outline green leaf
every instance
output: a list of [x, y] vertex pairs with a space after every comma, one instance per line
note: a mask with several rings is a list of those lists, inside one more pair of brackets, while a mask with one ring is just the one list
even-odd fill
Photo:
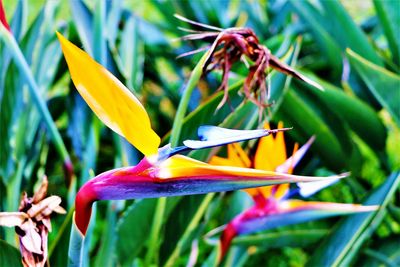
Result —
[[347, 50], [347, 54], [351, 64], [354, 69], [359, 73], [363, 80], [367, 85], [369, 89], [382, 106], [386, 108], [398, 125], [400, 125], [400, 76], [372, 63], [351, 50]]
[[21, 257], [20, 252], [14, 247], [10, 245], [6, 242], [0, 239], [0, 266], [10, 266], [17, 267], [22, 266]]
[[283, 120], [287, 126], [295, 127], [296, 131], [289, 131], [289, 134], [295, 134], [301, 141], [305, 141], [315, 134], [316, 138], [311, 150], [318, 152], [319, 156], [324, 160], [327, 165], [334, 169], [339, 170], [343, 169], [347, 164], [344, 159], [348, 158], [342, 150], [341, 144], [329, 126], [316, 112], [310, 105], [309, 107], [310, 102], [305, 102], [299, 93], [293, 90], [289, 90], [285, 96], [284, 100], [277, 114], [277, 120]]
[[87, 7], [83, 1], [79, 0], [70, 0], [69, 2], [72, 16], [74, 20], [74, 25], [77, 29], [79, 34], [80, 39], [86, 51], [93, 57], [93, 35], [91, 30], [93, 23], [93, 17], [90, 10]]
[[265, 249], [268, 248], [295, 247], [305, 247], [314, 244], [320, 240], [329, 233], [329, 230], [321, 229], [299, 229], [295, 230], [288, 230], [269, 233], [257, 234], [258, 235], [239, 236], [233, 240], [233, 245], [258, 246]]
[[352, 49], [354, 51], [359, 54], [361, 54], [367, 59], [375, 64], [382, 66], [383, 62], [366, 36], [361, 29], [355, 22], [348, 13], [339, 0], [333, 0], [327, 1], [323, 0], [319, 0], [319, 2], [324, 9], [324, 16], [327, 24], [330, 23], [331, 27], [328, 27], [330, 34], [336, 41], [339, 44], [343, 51], [348, 48]]
[[373, 249], [368, 248], [363, 251], [367, 257], [362, 257], [359, 262], [356, 263], [367, 267], [380, 266], [384, 265], [387, 266], [400, 266], [400, 259], [399, 240], [400, 236], [394, 235], [390, 237], [383, 240], [379, 240], [375, 246], [373, 246]]
[[[119, 264], [123, 265], [127, 264], [131, 264], [145, 246], [148, 239], [151, 226], [150, 222], [152, 221], [157, 203], [157, 199], [140, 199], [142, 200], [137, 200], [131, 205], [126, 210], [123, 215], [118, 221], [116, 231], [116, 239], [117, 237], [116, 246], [117, 260]], [[173, 197], [167, 199], [167, 206], [164, 215], [168, 217], [182, 197]], [[161, 237], [159, 237], [159, 241], [161, 242]]]
[[107, 203], [106, 227], [103, 227], [102, 232], [101, 239], [101, 244], [98, 252], [96, 256], [94, 266], [111, 266], [115, 265], [115, 260], [113, 256], [116, 249], [116, 223], [117, 219], [116, 206], [118, 205], [116, 201], [112, 201]]
[[392, 56], [393, 61], [398, 65], [400, 64], [400, 36], [399, 32], [400, 26], [400, 11], [399, 13], [400, 5], [400, 1], [391, 1], [373, 0], [374, 5], [379, 19], [381, 24], [390, 48]]
[[388, 177], [386, 182], [382, 185], [369, 196], [363, 204], [366, 205], [380, 205], [379, 211], [363, 214], [359, 214], [350, 216], [343, 220], [336, 226], [334, 231], [327, 237], [315, 251], [312, 257], [309, 261], [307, 265], [314, 266], [345, 266], [349, 265], [354, 256], [358, 251], [360, 247], [372, 234], [381, 221], [386, 212], [386, 206], [396, 191], [400, 183], [400, 172], [394, 172]]
[[83, 248], [84, 238], [83, 236], [77, 228], [75, 223], [72, 223], [71, 226], [70, 239], [69, 244], [68, 255], [68, 259], [67, 266], [70, 267], [78, 267], [82, 266], [82, 260]]
[[[381, 151], [385, 150], [386, 138], [387, 136], [385, 127], [378, 115], [373, 109], [358, 98], [354, 96], [347, 94], [339, 88], [327, 82], [317, 79], [318, 82], [325, 90], [317, 90], [309, 86], [301, 86], [301, 88], [307, 88], [309, 94], [316, 95], [321, 101], [321, 107], [325, 106], [330, 109], [330, 112], [337, 114], [342, 120], [348, 124], [350, 128], [372, 148]], [[298, 83], [296, 83], [296, 87], [298, 87]]]
[[18, 1], [18, 3], [11, 20], [10, 27], [13, 34], [17, 40], [21, 40], [20, 39], [25, 32], [26, 26], [27, 26], [27, 22], [28, 14], [27, 16], [28, 9], [28, 5], [26, 0], [20, 0], [22, 1]]
[[122, 218], [118, 221], [116, 234], [117, 236], [116, 250], [119, 263], [131, 263], [133, 260], [144, 246], [148, 238], [148, 234], [151, 228], [151, 222], [153, 217], [155, 208], [157, 203], [157, 199], [147, 199], [145, 200], [138, 200], [125, 211]]
[[295, 11], [309, 26], [319, 45], [324, 52], [323, 55], [327, 57], [330, 64], [335, 70], [336, 74], [339, 74], [342, 68], [342, 61], [340, 56], [341, 50], [339, 46], [335, 41], [333, 37], [329, 33], [324, 25], [323, 26], [324, 19], [320, 13], [307, 2], [302, 2], [294, 0], [290, 0], [290, 3], [293, 7]]
[[142, 84], [143, 77], [144, 59], [144, 44], [138, 33], [138, 25], [139, 21], [136, 17], [132, 16], [127, 19], [122, 35], [120, 47], [120, 56], [121, 64], [120, 69], [124, 76], [127, 81], [128, 88], [137, 91], [141, 88]]

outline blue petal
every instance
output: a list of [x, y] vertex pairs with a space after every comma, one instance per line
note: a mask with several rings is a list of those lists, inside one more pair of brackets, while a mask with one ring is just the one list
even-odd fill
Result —
[[183, 142], [185, 146], [191, 149], [198, 149], [214, 147], [247, 140], [263, 137], [276, 132], [291, 129], [289, 128], [270, 130], [263, 129], [255, 130], [238, 130], [223, 128], [215, 126], [201, 126], [198, 130], [198, 135], [200, 140], [187, 140]]

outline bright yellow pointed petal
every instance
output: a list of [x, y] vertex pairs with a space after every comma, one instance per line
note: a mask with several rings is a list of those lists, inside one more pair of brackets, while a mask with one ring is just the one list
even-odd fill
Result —
[[234, 148], [238, 156], [243, 164], [243, 167], [247, 167], [248, 169], [251, 165], [251, 161], [244, 150], [242, 148], [238, 143], [233, 143], [232, 145]]
[[100, 119], [101, 121], [114, 131], [124, 137], [141, 152], [147, 156], [157, 153], [160, 142], [159, 136], [152, 130], [149, 117], [146, 111], [137, 98], [115, 77], [107, 70], [95, 61], [86, 53], [64, 38], [61, 34], [57, 33], [66, 60], [69, 68], [72, 79], [78, 91], [93, 111]]
[[[278, 132], [275, 138], [271, 136], [264, 137], [260, 139], [257, 149], [254, 161], [254, 165], [256, 169], [269, 170], [274, 170], [281, 164], [286, 160], [286, 151], [284, 137], [283, 132]], [[283, 127], [283, 122], [278, 122], [278, 128]], [[265, 129], [269, 129], [269, 125], [267, 123], [264, 127]]]
[[240, 145], [236, 143], [234, 143], [228, 145], [228, 159], [235, 163], [234, 164], [233, 166], [242, 167], [250, 167], [251, 163], [250, 159], [247, 156]]
[[[235, 162], [229, 159], [216, 156], [214, 156], [210, 159], [209, 164], [213, 165], [224, 166], [235, 166]], [[236, 166], [239, 167], [241, 166]]]
[[273, 170], [275, 165], [273, 155], [274, 157], [274, 140], [272, 136], [268, 136], [260, 139], [259, 142], [255, 155], [254, 162], [254, 167], [255, 169], [264, 170]]
[[[278, 132], [275, 137], [275, 139], [274, 156], [276, 161], [275, 162], [276, 165], [274, 169], [278, 166], [286, 161], [287, 157], [286, 153], [286, 149], [284, 137], [284, 133], [282, 132]], [[279, 122], [278, 124], [278, 128], [283, 128], [283, 122]]]
[[289, 184], [282, 184], [278, 186], [277, 186], [275, 194], [275, 197], [279, 199], [283, 198], [288, 192], [289, 190]]

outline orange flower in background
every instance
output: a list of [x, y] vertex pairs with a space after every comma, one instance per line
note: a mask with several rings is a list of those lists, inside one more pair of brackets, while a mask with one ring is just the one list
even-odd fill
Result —
[[[223, 259], [227, 252], [233, 239], [238, 235], [248, 234], [277, 227], [330, 217], [340, 215], [350, 214], [356, 212], [366, 212], [376, 210], [378, 206], [364, 206], [351, 204], [347, 204], [316, 202], [308, 202], [300, 200], [288, 199], [296, 195], [307, 197], [332, 184], [340, 180], [336, 177], [328, 177], [324, 180], [315, 182], [305, 183], [297, 183], [297, 188], [290, 189], [289, 184], [283, 184], [247, 189], [244, 190], [253, 198], [254, 205], [238, 215], [227, 224], [220, 238], [220, 247], [219, 262]], [[228, 145], [227, 158], [215, 156], [211, 158], [210, 163], [213, 165], [228, 165], [242, 167], [253, 168], [266, 171], [275, 171], [279, 173], [292, 173], [294, 168], [308, 150], [314, 140], [313, 136], [306, 144], [299, 148], [297, 142], [294, 146], [292, 154], [289, 158], [287, 157], [285, 141], [283, 132], [278, 132], [275, 137], [261, 138], [257, 147], [253, 160], [251, 160], [239, 144], [236, 143]], [[279, 122], [278, 127], [283, 127], [283, 123]], [[268, 124], [264, 128], [269, 129]]]
[[[240, 167], [254, 168], [254, 169], [270, 171], [275, 170], [279, 172], [292, 174], [294, 166], [301, 158], [309, 147], [313, 139], [311, 139], [295, 158], [287, 159], [285, 142], [283, 132], [278, 132], [275, 137], [271, 136], [268, 138], [261, 138], [258, 145], [253, 161], [251, 161], [247, 154], [238, 143], [230, 144], [228, 146], [228, 154], [226, 159], [218, 156], [211, 157], [210, 164], [215, 165], [221, 165], [223, 166], [228, 165]], [[254, 198], [261, 196], [267, 198], [271, 195], [272, 187], [270, 186], [263, 187], [255, 188], [244, 190]], [[276, 188], [275, 196], [279, 196], [282, 197], [289, 188], [289, 184], [283, 184]], [[297, 142], [294, 146], [292, 155], [296, 155], [298, 148]], [[283, 123], [279, 122], [277, 127], [283, 127]], [[267, 129], [271, 129], [267, 123], [264, 128]]]

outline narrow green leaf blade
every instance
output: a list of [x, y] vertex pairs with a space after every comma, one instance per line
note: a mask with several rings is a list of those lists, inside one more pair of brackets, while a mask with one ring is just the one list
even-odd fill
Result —
[[353, 51], [348, 49], [347, 54], [351, 64], [353, 68], [354, 67], [375, 97], [384, 108], [386, 108], [398, 125], [400, 125], [400, 76], [372, 63]]
[[[325, 15], [325, 19], [331, 23], [330, 34], [336, 41], [339, 44], [343, 51], [347, 48], [349, 48], [364, 56], [367, 59], [377, 65], [382, 66], [383, 62], [366, 36], [361, 29], [355, 22], [346, 10], [339, 0], [329, 0], [331, 1], [320, 0], [319, 2], [324, 8]], [[340, 57], [339, 55], [336, 56]]]
[[400, 36], [399, 32], [400, 26], [400, 1], [390, 1], [374, 0], [373, 2], [380, 22], [381, 24], [390, 48], [392, 54], [392, 58], [395, 63], [399, 65], [400, 63]]
[[22, 266], [21, 260], [21, 256], [18, 250], [14, 247], [10, 245], [6, 242], [0, 239], [0, 266], [13, 266], [17, 267]]
[[151, 226], [150, 223], [153, 217], [155, 208], [157, 203], [157, 199], [147, 199], [145, 200], [138, 200], [127, 209], [117, 225], [117, 229], [116, 233], [118, 242], [116, 244], [116, 249], [118, 261], [121, 264], [130, 264], [146, 243]]

